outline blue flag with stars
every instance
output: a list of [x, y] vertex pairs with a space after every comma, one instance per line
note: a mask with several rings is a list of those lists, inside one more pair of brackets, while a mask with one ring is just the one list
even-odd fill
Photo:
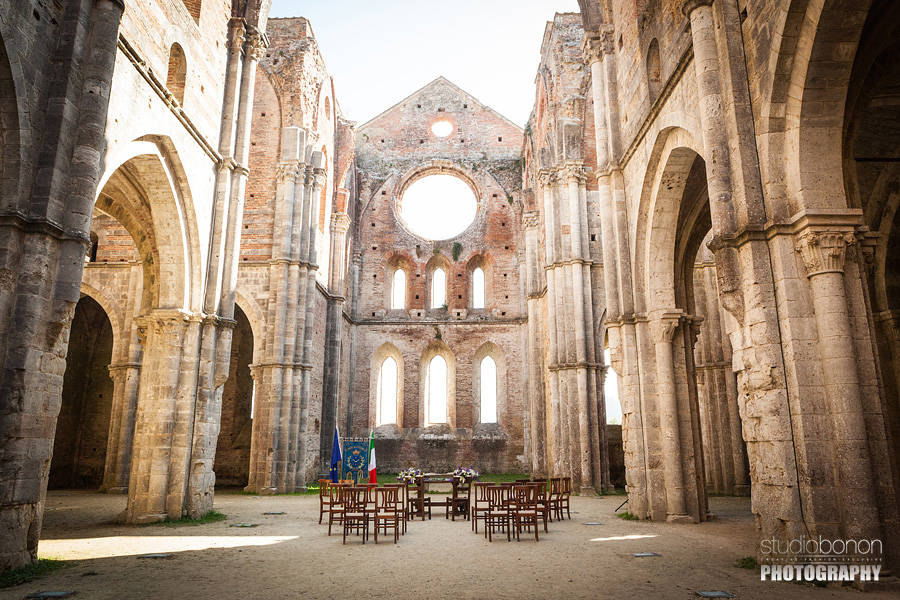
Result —
[[334, 434], [330, 470], [330, 478], [333, 483], [338, 483], [340, 475], [340, 470], [338, 466], [342, 459], [340, 445], [338, 428], [336, 424]]

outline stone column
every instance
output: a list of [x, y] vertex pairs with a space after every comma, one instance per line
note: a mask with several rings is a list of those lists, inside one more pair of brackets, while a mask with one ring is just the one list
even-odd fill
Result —
[[134, 430], [141, 371], [141, 363], [120, 363], [110, 365], [109, 370], [114, 386], [104, 478], [100, 490], [112, 494], [127, 494], [132, 452], [134, 442]]
[[843, 534], [856, 539], [873, 539], [881, 537], [878, 513], [862, 401], [860, 396], [858, 366], [844, 283], [844, 264], [847, 247], [856, 243], [855, 235], [845, 231], [818, 231], [808, 228], [796, 236], [795, 248], [802, 256], [809, 281], [818, 335], [818, 344], [837, 469], [837, 484], [842, 520], [846, 528]]
[[533, 476], [547, 477], [546, 456], [546, 417], [545, 413], [542, 340], [540, 319], [542, 314], [541, 303], [542, 288], [540, 279], [539, 232], [539, 217], [537, 212], [531, 211], [523, 214], [523, 225], [525, 232], [525, 257], [526, 261], [525, 284], [527, 303], [528, 324], [527, 340], [528, 388], [529, 422], [524, 425], [530, 428], [531, 451], [530, 462]]
[[330, 279], [326, 329], [326, 345], [324, 369], [324, 386], [320, 435], [319, 460], [319, 472], [326, 475], [330, 462], [332, 435], [337, 419], [340, 392], [341, 370], [341, 348], [343, 325], [344, 287], [344, 279], [346, 271], [346, 236], [351, 224], [350, 217], [345, 213], [332, 213], [331, 222], [331, 257], [329, 273]]
[[[23, 139], [33, 137], [36, 163], [21, 163], [23, 182], [34, 176], [34, 186], [20, 195], [4, 193], [0, 209], [0, 379], [0, 532], [0, 572], [36, 562], [57, 417], [60, 409], [67, 346], [72, 317], [79, 298], [93, 205], [106, 146], [104, 137], [120, 20], [125, 4], [120, 0], [99, 0], [67, 6], [67, 19], [57, 27], [31, 28], [23, 35], [35, 37], [46, 33], [59, 38], [54, 51], [48, 41], [35, 42], [53, 52], [54, 72], [42, 74], [44, 84], [20, 91], [20, 109], [32, 103], [47, 107], [38, 130], [22, 130]], [[10, 48], [10, 61], [21, 61], [26, 55]], [[20, 149], [13, 145], [10, 154]]]
[[679, 413], [676, 393], [673, 354], [673, 337], [681, 316], [681, 310], [672, 310], [661, 313], [650, 322], [650, 327], [655, 349], [657, 373], [657, 390], [660, 418], [660, 431], [664, 465], [667, 506], [667, 522], [694, 522], [686, 512], [685, 490], [679, 420]]

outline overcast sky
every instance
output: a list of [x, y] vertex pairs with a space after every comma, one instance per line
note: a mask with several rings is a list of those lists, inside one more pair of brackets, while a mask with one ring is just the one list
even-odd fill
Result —
[[558, 12], [578, 12], [577, 0], [455, 0], [451, 3], [431, 0], [330, 0], [315, 2], [296, 0], [273, 0], [270, 17], [304, 16], [309, 20], [329, 71], [334, 78], [337, 100], [345, 117], [361, 125], [439, 76], [443, 76], [516, 123], [523, 127], [533, 107], [535, 93], [534, 82], [545, 24]]

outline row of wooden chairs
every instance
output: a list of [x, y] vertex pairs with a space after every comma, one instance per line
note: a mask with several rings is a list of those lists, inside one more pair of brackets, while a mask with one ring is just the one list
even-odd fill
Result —
[[320, 525], [326, 513], [328, 517], [328, 536], [332, 533], [334, 523], [341, 524], [344, 545], [349, 532], [362, 536], [362, 544], [368, 539], [370, 522], [374, 525], [374, 538], [377, 545], [379, 532], [383, 531], [386, 536], [392, 530], [394, 543], [398, 541], [399, 535], [405, 534], [408, 515], [407, 488], [402, 484], [387, 484], [381, 487], [371, 484], [334, 483], [327, 479], [319, 481]]
[[569, 500], [571, 493], [571, 478], [560, 478], [525, 480], [517, 480], [515, 484], [509, 483], [496, 484], [476, 482], [469, 493], [473, 496], [469, 504], [469, 516], [474, 531], [478, 533], [478, 522], [483, 521], [485, 529], [484, 534], [491, 541], [494, 532], [505, 532], [509, 541], [514, 531], [518, 541], [522, 531], [534, 527], [535, 540], [539, 542], [538, 521], [542, 521], [544, 532], [548, 531], [548, 522], [552, 522], [554, 517], [558, 520], [571, 517]]

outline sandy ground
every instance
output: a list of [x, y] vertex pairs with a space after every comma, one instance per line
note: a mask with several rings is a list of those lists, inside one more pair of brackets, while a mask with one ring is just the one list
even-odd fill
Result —
[[[735, 560], [755, 553], [754, 525], [747, 498], [710, 498], [710, 506], [720, 519], [696, 526], [624, 521], [613, 515], [624, 497], [572, 498], [573, 519], [550, 523], [550, 533], [518, 542], [495, 538], [493, 544], [471, 531], [469, 522], [445, 520], [441, 509], [431, 521], [414, 521], [399, 543], [362, 544], [358, 537], [342, 545], [340, 535], [327, 536], [327, 526], [318, 524], [317, 496], [262, 497], [217, 493], [216, 508], [228, 516], [226, 521], [197, 526], [139, 527], [115, 524], [114, 516], [124, 508], [125, 497], [69, 491], [49, 492], [39, 555], [71, 561], [71, 565], [36, 581], [0, 591], [0, 600], [24, 598], [29, 593], [47, 590], [75, 590], [79, 599], [150, 598], [154, 599], [401, 598], [693, 598], [696, 590], [725, 590], [747, 599], [897, 598], [896, 591], [863, 594], [853, 589], [826, 589], [786, 582], [760, 582], [759, 571], [733, 567]], [[171, 558], [137, 558], [145, 553], [172, 553]], [[657, 552], [660, 557], [635, 559], [633, 552]], [[253, 528], [229, 527], [237, 523], [259, 524]], [[284, 511], [285, 515], [263, 515], [273, 511]]]

